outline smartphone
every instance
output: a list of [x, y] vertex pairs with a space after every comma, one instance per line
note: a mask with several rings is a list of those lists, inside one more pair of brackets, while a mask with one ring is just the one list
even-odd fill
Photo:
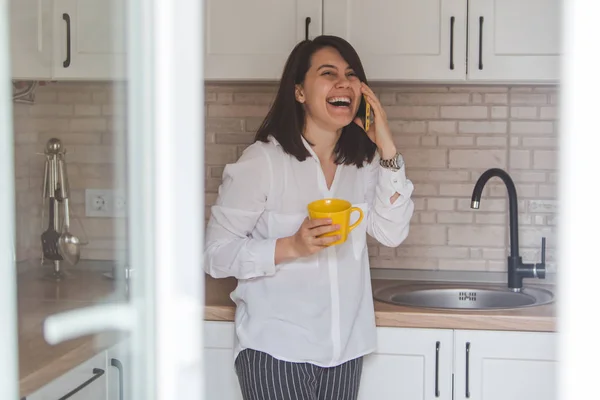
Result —
[[373, 116], [370, 105], [367, 101], [365, 96], [363, 94], [363, 98], [359, 107], [357, 114], [363, 122], [364, 130], [368, 131], [373, 121]]
[[366, 104], [365, 110], [365, 114], [364, 121], [365, 131], [368, 132], [371, 122], [371, 107], [369, 102], [365, 99], [367, 98], [363, 96], [363, 98]]

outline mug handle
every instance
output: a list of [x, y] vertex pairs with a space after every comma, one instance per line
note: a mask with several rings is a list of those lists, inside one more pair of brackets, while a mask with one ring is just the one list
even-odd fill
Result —
[[352, 212], [357, 211], [360, 213], [360, 217], [359, 218], [355, 223], [350, 226], [348, 232], [350, 232], [361, 223], [362, 220], [364, 215], [362, 209], [358, 207], [352, 207], [350, 210], [350, 214], [352, 214]]

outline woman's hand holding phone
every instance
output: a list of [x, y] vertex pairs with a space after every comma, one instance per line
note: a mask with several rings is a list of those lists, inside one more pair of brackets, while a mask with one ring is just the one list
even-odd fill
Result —
[[[364, 125], [362, 118], [358, 117], [353, 121], [357, 124], [365, 131], [367, 135], [376, 145], [381, 158], [384, 159], [391, 159], [396, 153], [396, 149], [388, 122], [386, 114], [380, 102], [374, 93], [365, 83], [361, 83], [361, 90], [367, 104]], [[370, 116], [369, 108], [371, 108], [373, 113], [373, 123], [368, 122]]]

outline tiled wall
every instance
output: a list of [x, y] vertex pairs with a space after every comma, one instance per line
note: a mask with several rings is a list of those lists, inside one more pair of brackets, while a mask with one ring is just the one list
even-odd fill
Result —
[[[85, 218], [85, 188], [105, 189], [110, 188], [124, 188], [124, 173], [119, 169], [123, 166], [125, 148], [123, 144], [125, 119], [124, 114], [124, 86], [104, 83], [52, 83], [36, 89], [34, 105], [14, 103], [15, 155], [15, 164], [17, 199], [17, 257], [19, 261], [39, 262], [41, 253], [40, 235], [47, 227], [47, 221], [42, 224], [42, 183], [45, 157], [41, 155], [49, 138], [59, 138], [67, 151], [66, 160], [71, 191], [70, 204], [72, 211], [70, 231], [83, 242], [88, 238], [89, 244], [82, 246], [82, 259], [108, 260], [122, 259], [126, 246], [126, 220], [122, 218]], [[43, 216], [48, 220], [48, 201]]]
[[[497, 179], [491, 180], [484, 192], [480, 210], [470, 210], [469, 202], [474, 183], [485, 168], [496, 167], [506, 169], [515, 181], [519, 196], [520, 248], [525, 261], [538, 261], [541, 236], [547, 236], [547, 261], [554, 270], [556, 221], [557, 87], [461, 86], [463, 87], [387, 85], [374, 87], [386, 109], [397, 146], [405, 155], [408, 176], [415, 184], [415, 214], [408, 239], [397, 249], [382, 247], [371, 241], [369, 246], [373, 268], [391, 268], [499, 271], [506, 269], [506, 250], [509, 244], [506, 190]], [[124, 122], [121, 103], [115, 103], [114, 94], [119, 99], [122, 90], [108, 84], [61, 83], [39, 88], [35, 105], [16, 105], [15, 114], [19, 208], [19, 251], [35, 258], [39, 252], [42, 158], [36, 155], [49, 137], [61, 137], [70, 153], [68, 159], [76, 213], [83, 214], [83, 188], [101, 188], [122, 185], [121, 173], [115, 173], [115, 149], [122, 160], [122, 146], [113, 143]], [[224, 164], [235, 161], [245, 147], [252, 142], [255, 131], [267, 111], [276, 91], [276, 85], [208, 85], [206, 92], [206, 205], [214, 203]], [[93, 259], [110, 259], [124, 251], [124, 220], [81, 218], [91, 242], [84, 249], [83, 257]]]
[[[415, 183], [415, 214], [408, 239], [398, 248], [386, 248], [370, 240], [371, 267], [389, 268], [498, 271], [505, 270], [508, 242], [508, 204], [505, 188], [496, 177], [486, 186], [479, 211], [470, 209], [470, 197], [476, 180], [486, 168], [496, 167], [506, 169], [514, 179], [519, 196], [520, 248], [525, 260], [538, 261], [542, 235], [547, 237], [547, 260], [550, 270], [554, 269], [555, 254], [557, 122], [557, 87], [508, 87], [504, 86], [466, 87], [386, 85], [374, 87], [385, 107], [396, 144], [405, 157], [408, 177]], [[224, 163], [235, 161], [245, 147], [252, 142], [254, 133], [274, 96], [276, 86], [219, 86], [207, 87], [206, 183], [207, 203], [212, 204], [216, 198]]]

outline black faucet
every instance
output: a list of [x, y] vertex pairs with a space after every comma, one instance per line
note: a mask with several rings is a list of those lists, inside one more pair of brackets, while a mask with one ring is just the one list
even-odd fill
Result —
[[516, 292], [521, 291], [523, 284], [523, 278], [545, 278], [545, 237], [542, 237], [541, 264], [523, 264], [522, 258], [519, 254], [518, 231], [518, 209], [517, 194], [515, 186], [509, 174], [504, 170], [497, 168], [492, 168], [484, 172], [477, 181], [473, 191], [471, 202], [471, 208], [475, 209], [479, 209], [480, 200], [483, 189], [488, 180], [494, 176], [502, 179], [507, 188], [509, 201], [510, 249], [510, 253], [508, 257], [508, 288]]

